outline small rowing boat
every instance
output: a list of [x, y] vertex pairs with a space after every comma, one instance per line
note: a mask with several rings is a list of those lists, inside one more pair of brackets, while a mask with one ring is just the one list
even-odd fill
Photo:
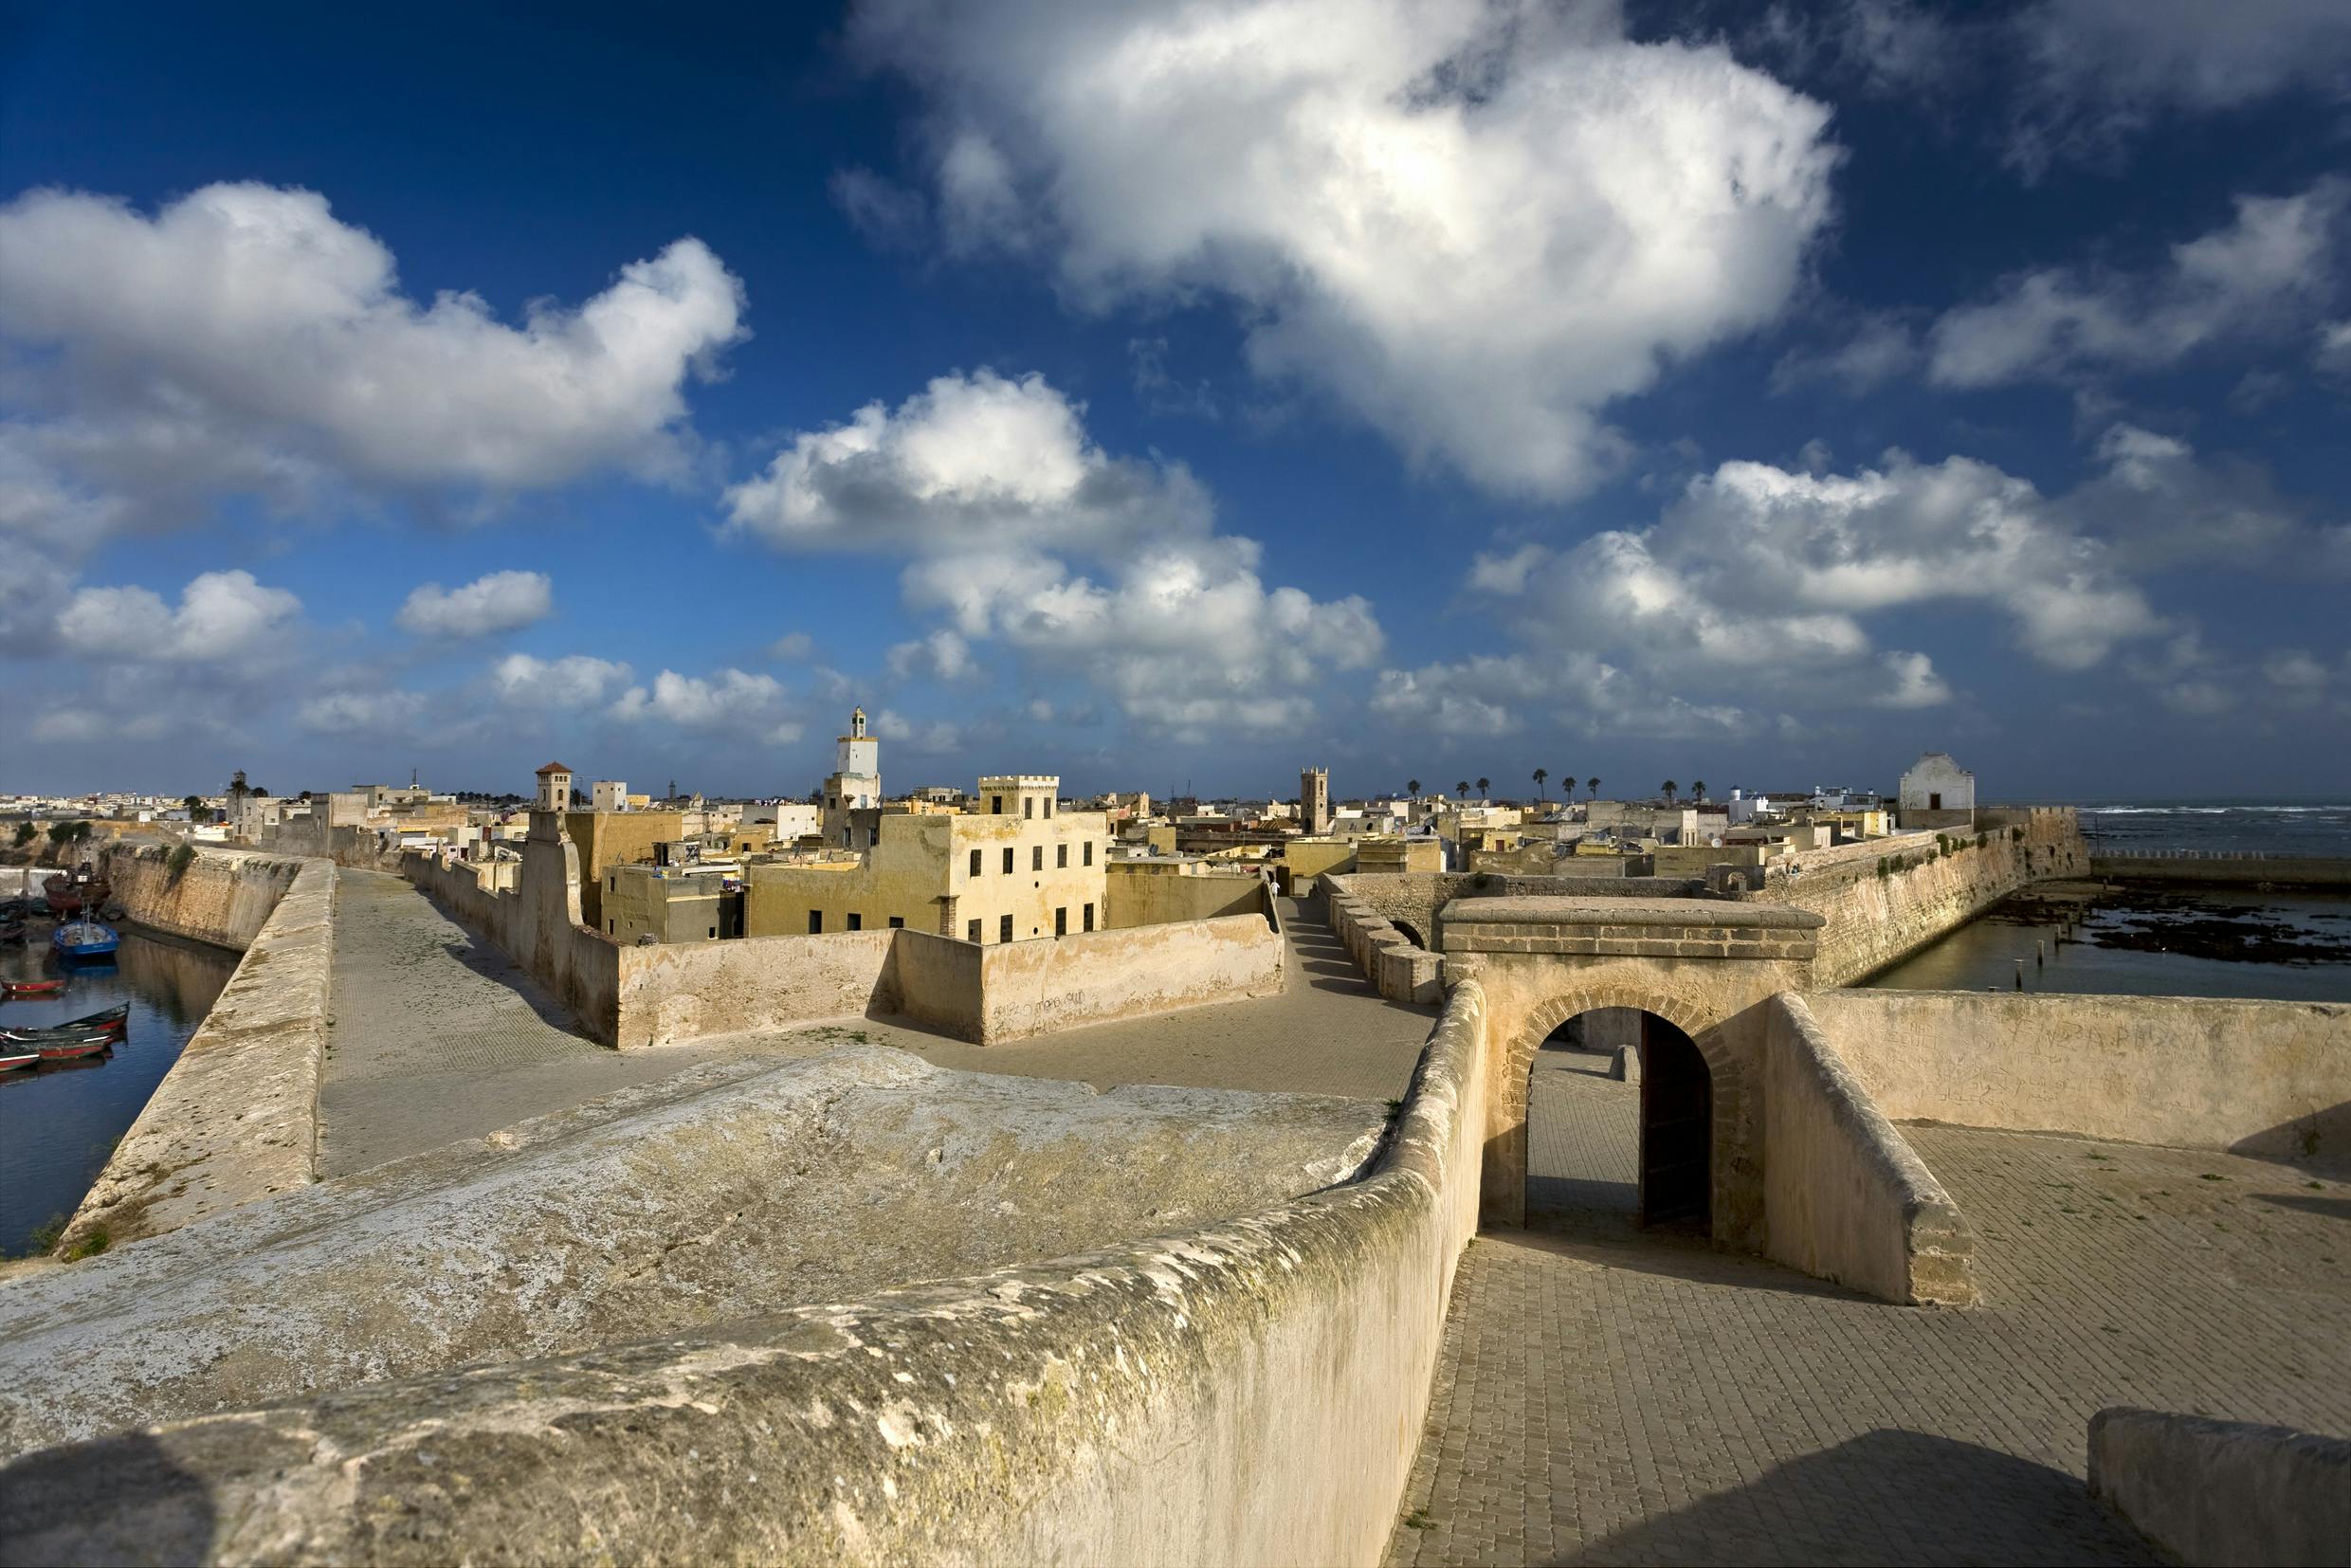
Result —
[[37, 1050], [15, 1046], [0, 1048], [0, 1072], [35, 1067], [41, 1059]]
[[35, 997], [59, 994], [65, 989], [66, 982], [62, 976], [23, 980], [0, 981], [0, 990], [4, 990], [9, 998]]

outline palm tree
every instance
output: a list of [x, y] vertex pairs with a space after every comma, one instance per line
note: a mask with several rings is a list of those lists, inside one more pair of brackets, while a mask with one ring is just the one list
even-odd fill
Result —
[[1490, 788], [1490, 780], [1484, 776], [1475, 781], [1481, 799], [1485, 797]]
[[1469, 790], [1469, 785], [1467, 780], [1457, 781], [1456, 791], [1457, 796], [1467, 799]]
[[1546, 769], [1540, 767], [1533, 771], [1532, 779], [1538, 785], [1539, 799], [1542, 798], [1544, 785], [1549, 775]]
[[1675, 781], [1667, 778], [1661, 785], [1661, 791], [1668, 804], [1671, 804], [1674, 799], [1678, 787]]
[[1706, 786], [1703, 780], [1694, 780], [1691, 786], [1692, 794], [1696, 800], [1703, 803], [1705, 798]]
[[1594, 776], [1586, 779], [1586, 786], [1589, 797], [1596, 800], [1596, 794], [1602, 781], [1599, 777]]
[[1417, 797], [1421, 789], [1421, 781], [1416, 778], [1407, 780], [1406, 791], [1409, 797]]

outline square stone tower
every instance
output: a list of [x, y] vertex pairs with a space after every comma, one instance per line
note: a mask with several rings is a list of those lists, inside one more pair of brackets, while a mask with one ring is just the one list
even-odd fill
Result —
[[1326, 769], [1313, 768], [1302, 772], [1301, 779], [1300, 812], [1303, 830], [1307, 836], [1320, 836], [1328, 832], [1331, 823]]

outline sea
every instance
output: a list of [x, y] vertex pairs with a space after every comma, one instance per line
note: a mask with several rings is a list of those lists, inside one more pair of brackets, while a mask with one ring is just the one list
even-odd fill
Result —
[[[226, 985], [240, 958], [235, 952], [125, 928], [114, 962], [70, 966], [68, 990], [61, 996], [0, 1001], [0, 1027], [37, 1028], [62, 1023], [127, 1001], [130, 1009], [123, 1041], [100, 1057], [0, 1072], [0, 1257], [31, 1251], [39, 1230], [72, 1213]], [[35, 922], [33, 939], [25, 948], [0, 947], [0, 977], [33, 978], [61, 973], [46, 948], [47, 923]]]
[[[2041, 889], [2023, 892], [1863, 983], [1896, 989], [2046, 991], [2074, 994], [2201, 996], [2351, 1003], [2351, 895], [2234, 888], [2134, 888], [2057, 898]], [[2107, 799], [2076, 801], [2092, 851], [2351, 858], [2351, 798], [2273, 797], [2160, 801]]]

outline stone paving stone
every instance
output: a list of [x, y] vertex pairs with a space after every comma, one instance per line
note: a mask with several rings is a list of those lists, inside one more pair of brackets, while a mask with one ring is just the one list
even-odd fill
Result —
[[[2351, 1418], [2351, 1186], [2300, 1169], [2217, 1155], [1920, 1124], [1904, 1130], [1977, 1227], [1985, 1306], [1965, 1312], [1887, 1306], [1695, 1240], [1638, 1232], [1621, 1210], [1554, 1212], [1537, 1229], [1481, 1235], [1461, 1268], [1424, 1444], [1402, 1505], [1427, 1527], [1399, 1522], [1389, 1549], [1392, 1564], [1558, 1562], [2129, 1562], [2148, 1560], [2143, 1545], [2089, 1501], [2082, 1483], [2087, 1420], [2098, 1407], [2123, 1402], [2343, 1432]], [[1530, 1177], [1598, 1182], [1621, 1170], [1625, 1088], [1559, 1063], [1531, 1089]], [[1563, 1166], [1577, 1149], [1599, 1152], [1594, 1164]]]

